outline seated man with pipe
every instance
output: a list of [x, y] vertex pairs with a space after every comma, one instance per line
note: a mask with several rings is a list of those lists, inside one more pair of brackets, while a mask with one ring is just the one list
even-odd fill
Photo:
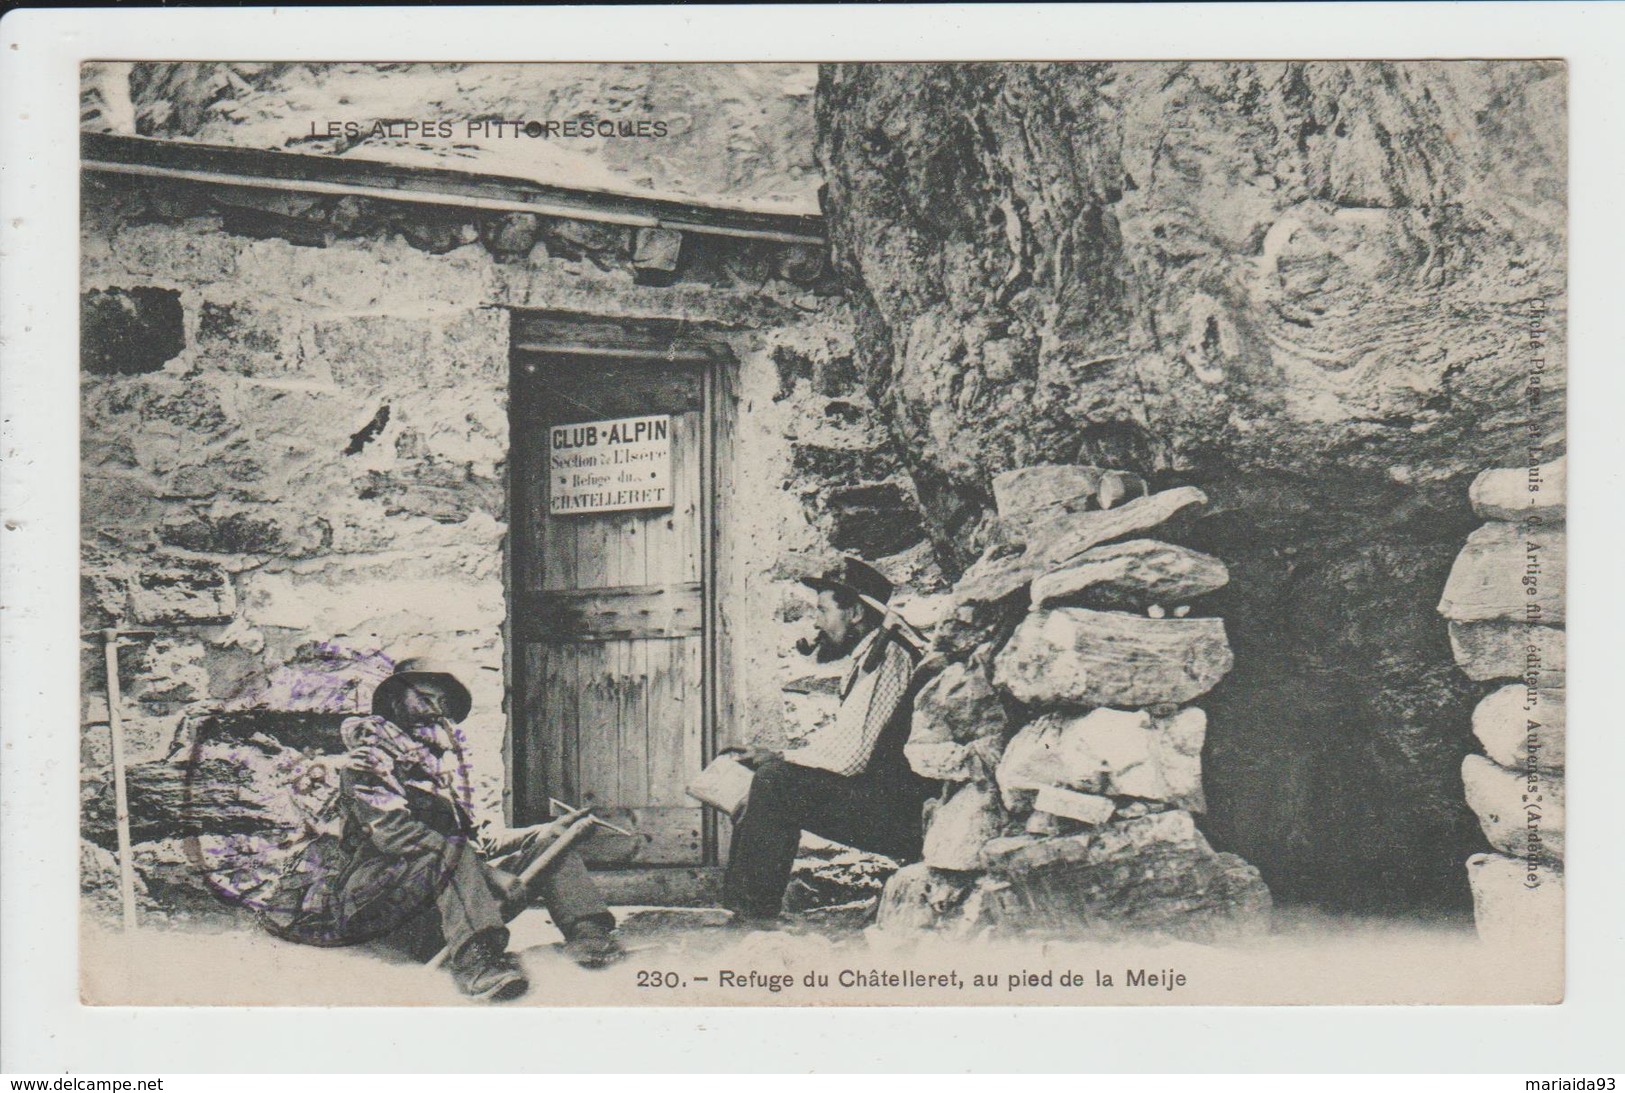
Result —
[[330, 938], [341, 941], [382, 940], [423, 960], [439, 950], [460, 990], [476, 999], [507, 1000], [525, 993], [529, 983], [507, 948], [507, 923], [538, 895], [565, 937], [567, 954], [585, 967], [604, 966], [622, 955], [613, 933], [615, 922], [580, 858], [564, 841], [582, 835], [591, 820], [583, 810], [546, 825], [476, 834], [469, 805], [467, 772], [454, 726], [468, 716], [471, 694], [452, 672], [426, 657], [402, 660], [372, 695], [372, 716], [346, 719], [341, 729], [349, 754], [337, 801], [343, 818], [336, 866], [324, 870], [301, 900], [303, 920], [286, 932], [309, 937], [316, 917]]
[[922, 840], [922, 809], [936, 785], [912, 772], [903, 754], [912, 711], [915, 669], [924, 641], [888, 609], [894, 587], [880, 572], [856, 558], [847, 558], [841, 567], [802, 582], [818, 592], [816, 653], [822, 662], [852, 658], [840, 690], [841, 703], [834, 721], [819, 728], [803, 746], [780, 752], [758, 747], [738, 749], [738, 760], [755, 771], [744, 813], [735, 826], [724, 884], [724, 903], [738, 925], [767, 925], [777, 920], [803, 831], [905, 862], [919, 859]]

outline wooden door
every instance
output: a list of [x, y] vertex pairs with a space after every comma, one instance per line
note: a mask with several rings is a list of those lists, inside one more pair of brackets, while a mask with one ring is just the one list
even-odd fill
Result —
[[[521, 822], [537, 822], [548, 815], [548, 798], [595, 807], [603, 817], [638, 834], [631, 840], [601, 830], [586, 844], [588, 862], [601, 866], [699, 865], [705, 861], [706, 837], [702, 811], [684, 789], [705, 762], [706, 535], [702, 522], [708, 507], [707, 380], [703, 363], [516, 351], [512, 396], [513, 558], [512, 634], [516, 647], [515, 814]], [[670, 504], [627, 511], [555, 511], [554, 494], [572, 471], [550, 457], [550, 432], [572, 424], [669, 416]]]

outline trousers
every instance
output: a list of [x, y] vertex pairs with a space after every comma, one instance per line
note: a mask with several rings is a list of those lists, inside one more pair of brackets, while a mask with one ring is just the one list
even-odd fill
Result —
[[577, 924], [594, 919], [612, 927], [615, 921], [578, 853], [566, 850], [532, 885], [530, 893], [523, 890], [517, 875], [542, 848], [512, 856], [499, 867], [481, 859], [471, 845], [458, 840], [438, 852], [367, 859], [352, 872], [346, 887], [355, 892], [394, 893], [393, 908], [350, 905], [346, 916], [356, 933], [367, 932], [367, 914], [400, 913], [401, 893], [421, 892], [424, 904], [379, 939], [384, 946], [425, 961], [447, 946], [455, 956], [476, 936], [488, 934], [505, 949], [509, 939], [506, 924], [528, 906], [532, 896], [539, 898], [557, 927], [568, 936]]
[[919, 859], [923, 837], [922, 811], [925, 800], [932, 795], [934, 784], [905, 770], [869, 771], [850, 777], [774, 759], [757, 766], [745, 814], [734, 827], [729, 860], [724, 878], [723, 901], [726, 908], [754, 918], [779, 915], [803, 830], [861, 850], [882, 854], [905, 863]]

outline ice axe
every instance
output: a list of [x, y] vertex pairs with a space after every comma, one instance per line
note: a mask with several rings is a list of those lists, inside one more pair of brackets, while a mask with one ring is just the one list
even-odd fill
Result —
[[[569, 814], [554, 822], [550, 827], [557, 826], [557, 832], [543, 851], [520, 873], [518, 878], [521, 888], [527, 891], [532, 883], [554, 864], [558, 857], [581, 839], [594, 830], [594, 817], [584, 810], [576, 810], [575, 814]], [[440, 950], [428, 963], [429, 968], [441, 967], [452, 954], [449, 945]], [[472, 852], [465, 844], [462, 852]]]
[[[598, 825], [614, 833], [631, 838], [638, 838], [637, 833], [611, 823], [587, 811], [586, 815]], [[567, 804], [555, 798], [549, 797], [549, 807], [554, 816], [559, 817], [584, 811]]]
[[[856, 596], [864, 604], [881, 615], [882, 621], [880, 629], [883, 637], [897, 641], [911, 656], [916, 662], [928, 652], [930, 641], [891, 607], [879, 600], [860, 592]], [[877, 656], [866, 667], [872, 669], [879, 665]], [[875, 647], [877, 652], [885, 646], [877, 643]]]

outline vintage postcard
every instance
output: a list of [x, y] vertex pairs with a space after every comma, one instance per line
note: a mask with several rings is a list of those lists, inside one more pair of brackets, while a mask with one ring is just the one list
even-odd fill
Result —
[[1565, 499], [1567, 70], [1558, 60], [664, 64], [130, 62], [82, 66], [80, 993], [87, 1005], [1054, 1005], [1556, 1003], [1564, 996]]

